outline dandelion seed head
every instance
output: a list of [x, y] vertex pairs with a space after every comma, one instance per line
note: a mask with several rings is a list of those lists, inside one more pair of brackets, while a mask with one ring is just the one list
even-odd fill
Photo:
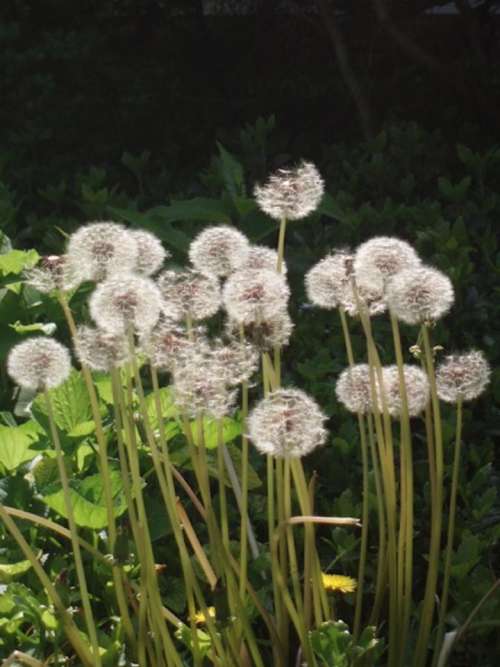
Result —
[[[359, 246], [356, 251], [354, 259], [354, 270], [357, 282], [361, 284], [370, 280], [370, 274], [378, 274], [385, 278], [392, 276], [404, 270], [420, 267], [421, 261], [413, 247], [407, 243], [397, 238], [380, 236], [373, 238]], [[368, 278], [363, 280], [364, 274]]]
[[80, 281], [100, 281], [115, 273], [121, 273], [135, 270], [138, 254], [138, 247], [132, 235], [122, 225], [112, 222], [94, 222], [81, 227], [70, 236], [67, 249], [67, 257], [73, 271]]
[[401, 271], [388, 281], [386, 291], [386, 301], [390, 309], [398, 319], [409, 324], [427, 323], [438, 320], [450, 310], [454, 300], [454, 291], [450, 280], [445, 274], [435, 269], [425, 266]]
[[189, 259], [193, 265], [199, 272], [217, 277], [222, 277], [226, 276], [243, 265], [249, 252], [250, 244], [246, 236], [234, 228], [224, 225], [205, 228], [194, 240], [189, 247]]
[[322, 572], [321, 574], [322, 582], [324, 589], [332, 592], [351, 593], [355, 592], [357, 585], [356, 579], [346, 576], [338, 574], [327, 574]]
[[160, 240], [153, 234], [147, 231], [141, 230], [132, 230], [129, 233], [135, 241], [137, 245], [137, 260], [135, 270], [142, 275], [150, 276], [157, 272], [161, 267], [164, 261], [171, 256], [169, 252], [164, 249]]
[[205, 329], [196, 327], [191, 330], [192, 339], [189, 338], [185, 329], [176, 322], [170, 320], [162, 319], [153, 329], [141, 337], [140, 342], [141, 350], [147, 355], [150, 360], [151, 365], [161, 370], [172, 372], [175, 365], [178, 360], [182, 360], [187, 350], [192, 346], [201, 342], [205, 337]]
[[124, 364], [128, 358], [128, 346], [127, 341], [124, 335], [116, 335], [107, 331], [85, 326], [79, 326], [77, 330], [77, 334], [74, 342], [76, 355], [80, 362], [94, 370], [101, 371], [108, 371]]
[[230, 318], [242, 324], [247, 324], [269, 320], [285, 310], [289, 299], [290, 291], [285, 277], [277, 272], [264, 269], [260, 270], [243, 269], [232, 274], [228, 279], [223, 290], [223, 301], [227, 312]]
[[40, 292], [47, 294], [55, 290], [68, 291], [78, 286], [79, 282], [78, 278], [69, 261], [66, 255], [51, 255], [42, 257], [38, 265], [25, 273], [25, 280], [27, 284], [32, 286]]
[[[410, 417], [417, 416], [423, 412], [429, 400], [430, 394], [430, 387], [427, 375], [419, 366], [405, 364], [403, 367], [408, 413]], [[401, 386], [399, 373], [397, 365], [392, 365], [383, 368], [383, 379], [388, 411], [390, 415], [397, 418], [401, 417], [402, 413]], [[382, 410], [382, 404], [379, 409]]]
[[356, 284], [355, 289], [352, 283], [346, 285], [344, 292], [339, 295], [339, 303], [351, 317], [358, 316], [360, 307], [365, 310], [371, 316], [375, 316], [384, 313], [387, 309], [387, 305], [385, 300], [384, 285], [382, 278], [378, 275], [373, 275], [372, 280]]
[[226, 321], [226, 331], [229, 336], [238, 336], [242, 326], [245, 339], [249, 341], [255, 348], [261, 352], [269, 351], [276, 347], [284, 347], [288, 345], [291, 335], [293, 331], [294, 325], [289, 315], [286, 311], [281, 311], [271, 318], [263, 321], [251, 323], [243, 325], [230, 318]]
[[474, 399], [483, 393], [490, 380], [491, 369], [488, 362], [481, 351], [473, 350], [464, 354], [456, 354], [447, 356], [437, 369], [436, 376], [437, 393], [440, 399], [454, 404], [460, 400], [469, 401]]
[[226, 383], [230, 386], [236, 386], [244, 382], [248, 382], [257, 369], [259, 364], [259, 355], [257, 350], [252, 344], [234, 339], [228, 343], [225, 343], [220, 340], [215, 342], [211, 353], [215, 364], [219, 365], [221, 374], [224, 376]]
[[324, 193], [324, 182], [315, 165], [309, 162], [303, 161], [294, 169], [280, 169], [270, 176], [267, 182], [263, 185], [255, 185], [254, 196], [259, 207], [271, 217], [277, 220], [285, 219], [290, 220], [297, 220], [305, 217], [314, 211], [320, 203]]
[[[246, 269], [259, 270], [264, 269], [277, 271], [278, 254], [275, 250], [261, 245], [251, 245], [247, 257], [240, 269]], [[281, 273], [286, 274], [287, 272], [287, 268], [284, 261], [282, 265]]]
[[168, 271], [162, 272], [159, 276], [157, 282], [165, 302], [164, 310], [170, 318], [179, 320], [188, 317], [196, 321], [211, 317], [218, 311], [221, 305], [221, 291], [219, 282], [216, 278], [193, 270], [180, 271], [182, 272]]
[[117, 335], [124, 335], [130, 327], [138, 333], [144, 333], [152, 329], [159, 319], [163, 303], [160, 291], [153, 281], [149, 278], [131, 274], [124, 274], [100, 283], [92, 294], [89, 303], [91, 316], [99, 327]]
[[310, 301], [321, 308], [331, 309], [336, 308], [346, 300], [346, 296], [350, 290], [351, 277], [353, 272], [353, 256], [348, 250], [339, 250], [321, 260], [314, 266], [309, 271], [306, 275], [305, 282], [307, 295]]
[[357, 364], [342, 371], [337, 381], [335, 389], [336, 395], [339, 401], [351, 412], [365, 414], [372, 410], [372, 397], [369, 366], [366, 364]]
[[68, 349], [54, 339], [46, 337], [32, 337], [14, 346], [10, 352], [7, 361], [7, 370], [9, 375], [17, 384], [23, 388], [38, 391], [57, 387], [67, 379], [71, 370], [71, 361]]
[[297, 389], [280, 389], [271, 393], [265, 398], [260, 401], [252, 411], [248, 419], [248, 431], [249, 437], [260, 453], [280, 457], [301, 458], [325, 443], [327, 432], [324, 427], [326, 418], [315, 401], [304, 392]]

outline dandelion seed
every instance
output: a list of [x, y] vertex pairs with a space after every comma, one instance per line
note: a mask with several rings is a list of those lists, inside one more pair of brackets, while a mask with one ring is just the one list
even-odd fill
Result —
[[130, 327], [138, 333], [142, 334], [152, 329], [159, 319], [163, 303], [160, 291], [151, 279], [144, 277], [130, 274], [118, 276], [99, 284], [91, 296], [89, 303], [91, 316], [99, 327], [117, 335], [125, 334]]
[[372, 411], [373, 406], [370, 377], [370, 367], [366, 364], [357, 364], [344, 370], [340, 375], [335, 388], [337, 399], [351, 412], [365, 414]]
[[38, 391], [57, 387], [67, 379], [71, 370], [71, 361], [68, 349], [58, 342], [50, 338], [40, 337], [32, 337], [14, 346], [10, 352], [7, 361], [7, 370], [10, 376], [17, 384], [23, 388]]
[[297, 220], [305, 217], [314, 211], [319, 205], [324, 193], [324, 182], [316, 167], [312, 163], [303, 161], [299, 166], [293, 169], [280, 169], [269, 177], [268, 181], [263, 185], [255, 185], [254, 196], [259, 207], [271, 217], [277, 220], [285, 219], [290, 220]]
[[489, 364], [481, 351], [473, 350], [464, 354], [447, 356], [441, 365], [437, 368], [436, 375], [437, 392], [440, 399], [454, 404], [460, 400], [470, 401], [482, 394], [489, 382], [491, 371]]
[[398, 319], [409, 324], [426, 323], [436, 321], [448, 312], [454, 302], [454, 294], [452, 285], [448, 277], [440, 271], [426, 266], [402, 271], [387, 282], [386, 300], [390, 309]]
[[[417, 366], [405, 364], [403, 367], [408, 413], [410, 417], [417, 416], [423, 412], [429, 400], [430, 394], [430, 388], [428, 378], [425, 372]], [[400, 378], [397, 365], [393, 365], [383, 368], [383, 379], [388, 411], [391, 416], [398, 418], [402, 415], [402, 404]], [[379, 409], [382, 410], [382, 404]]]
[[296, 389], [280, 389], [273, 392], [259, 402], [250, 415], [248, 421], [248, 427], [249, 437], [259, 452], [277, 457], [301, 458], [325, 443], [327, 433], [324, 426], [326, 418], [315, 401], [304, 392]]
[[79, 282], [73, 271], [71, 266], [66, 256], [51, 255], [42, 257], [39, 264], [25, 273], [25, 280], [27, 284], [32, 286], [40, 292], [47, 294], [55, 290], [68, 291], [78, 286]]
[[128, 232], [135, 241], [137, 245], [137, 261], [135, 269], [138, 273], [148, 276], [152, 275], [160, 269], [164, 261], [171, 256], [169, 252], [164, 249], [160, 240], [152, 233], [142, 230], [135, 230]]
[[323, 259], [310, 269], [305, 278], [307, 296], [312, 303], [322, 308], [333, 309], [346, 302], [347, 295], [352, 292], [351, 281], [353, 270], [353, 256], [348, 250], [339, 250]]
[[138, 246], [132, 235], [122, 226], [113, 222], [95, 222], [82, 227], [72, 234], [69, 240], [67, 251], [67, 256], [73, 272], [80, 282], [87, 281], [100, 281], [116, 272], [123, 273], [134, 270], [137, 264], [138, 252]]
[[419, 268], [421, 261], [413, 247], [407, 243], [397, 238], [380, 236], [382, 237], [375, 237], [360, 245], [356, 251], [354, 259], [354, 271], [357, 283], [362, 284], [370, 281], [372, 274], [378, 274], [384, 278], [388, 278], [404, 270]]
[[228, 279], [223, 290], [223, 299], [225, 307], [230, 318], [242, 324], [247, 324], [270, 320], [286, 309], [290, 291], [286, 280], [284, 276], [274, 271], [245, 269], [233, 273]]
[[205, 275], [196, 271], [188, 270], [183, 272], [168, 271], [162, 272], [158, 278], [158, 284], [165, 303], [164, 310], [169, 317], [180, 320], [188, 317], [195, 321], [211, 317], [218, 311], [221, 305], [221, 290], [218, 280], [211, 276]]
[[332, 592], [351, 593], [355, 592], [357, 585], [357, 581], [353, 578], [347, 576], [336, 574], [327, 574], [322, 572], [321, 574], [322, 582], [324, 589]]
[[75, 339], [75, 352], [80, 362], [94, 370], [101, 371], [107, 371], [120, 366], [128, 359], [128, 347], [126, 339], [123, 335], [118, 335], [105, 331], [86, 326], [80, 326], [77, 330], [77, 335]]
[[247, 258], [250, 246], [248, 239], [240, 231], [225, 225], [207, 227], [191, 243], [189, 251], [189, 258], [194, 267], [201, 273], [218, 277], [224, 277], [241, 267]]
[[[248, 254], [243, 264], [240, 268], [245, 269], [261, 270], [262, 269], [277, 271], [278, 253], [274, 250], [265, 246], [257, 245], [251, 245]], [[286, 274], [287, 272], [287, 268], [285, 262], [283, 262], [281, 273]]]

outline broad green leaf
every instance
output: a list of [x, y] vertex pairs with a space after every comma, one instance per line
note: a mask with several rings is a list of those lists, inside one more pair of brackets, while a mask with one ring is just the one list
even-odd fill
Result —
[[[218, 420], [207, 417], [203, 419], [203, 431], [205, 447], [208, 449], [212, 449], [217, 447], [219, 443], [218, 427]], [[225, 417], [223, 420], [223, 426], [222, 443], [228, 443], [241, 433], [241, 423], [229, 417]], [[196, 421], [191, 423], [191, 428], [195, 445], [199, 446], [199, 434]]]
[[0, 466], [11, 472], [15, 470], [21, 464], [33, 459], [39, 452], [30, 448], [39, 437], [20, 427], [9, 427], [0, 425]]
[[[49, 391], [52, 401], [55, 421], [58, 428], [67, 433], [69, 433], [83, 422], [90, 422], [92, 415], [91, 407], [85, 383], [81, 373], [73, 369], [68, 379], [62, 385]], [[33, 403], [32, 410], [34, 416], [48, 432], [47, 408], [44, 395], [39, 395]]]
[[341, 207], [329, 193], [325, 193], [319, 206], [317, 210], [321, 214], [326, 216], [337, 220], [344, 223], [350, 222], [348, 215], [343, 211]]
[[92, 420], [88, 420], [90, 421], [81, 422], [78, 424], [68, 432], [68, 436], [74, 438], [81, 438], [91, 434], [95, 431], [95, 422]]
[[232, 154], [228, 152], [220, 142], [217, 142], [217, 146], [219, 151], [220, 157], [219, 162], [222, 176], [226, 187], [232, 198], [233, 197], [244, 194], [244, 179], [243, 168], [241, 164]]
[[108, 374], [100, 373], [94, 375], [94, 384], [96, 385], [99, 396], [102, 401], [109, 405], [113, 404], [113, 399], [112, 384], [110, 376]]
[[32, 268], [37, 263], [40, 257], [36, 250], [33, 249], [28, 251], [12, 250], [5, 254], [0, 254], [0, 276], [5, 276], [11, 274], [21, 274], [25, 269]]
[[0, 563], [0, 583], [5, 584], [10, 582], [15, 578], [24, 574], [32, 567], [30, 560], [24, 560], [16, 563], [8, 564]]
[[[171, 419], [175, 419], [178, 411], [173, 400], [173, 393], [171, 387], [164, 387], [159, 390], [161, 411], [162, 420]], [[153, 393], [146, 396], [147, 413], [151, 424], [155, 429], [159, 424], [157, 412], [155, 394]]]
[[[99, 530], [107, 527], [107, 512], [105, 504], [102, 478], [100, 474], [95, 474], [81, 480], [77, 479], [70, 480], [70, 494], [75, 521], [78, 526]], [[68, 518], [62, 488], [58, 485], [54, 484], [41, 490], [43, 502], [62, 516]], [[117, 518], [127, 510], [126, 501], [124, 496], [121, 475], [118, 470], [111, 470], [110, 479], [114, 513]]]
[[57, 618], [53, 612], [47, 608], [42, 612], [41, 617], [42, 622], [48, 630], [56, 630], [58, 627], [58, 622]]

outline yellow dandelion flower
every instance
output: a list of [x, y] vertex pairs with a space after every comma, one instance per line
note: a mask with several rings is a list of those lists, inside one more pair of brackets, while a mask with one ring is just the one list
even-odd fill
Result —
[[323, 587], [328, 591], [338, 591], [342, 593], [351, 593], [355, 591], [357, 586], [357, 581], [350, 577], [337, 574], [330, 574], [322, 573], [322, 579]]
[[[193, 619], [195, 624], [198, 625], [202, 624], [206, 622], [206, 618], [205, 614], [201, 611], [197, 611], [194, 615]], [[210, 618], [215, 618], [216, 614], [216, 612], [215, 607], [211, 606], [207, 608], [208, 614]]]

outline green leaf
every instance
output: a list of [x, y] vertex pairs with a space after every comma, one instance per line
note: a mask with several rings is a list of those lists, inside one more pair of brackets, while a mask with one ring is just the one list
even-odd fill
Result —
[[[95, 474], [81, 480], [77, 479], [70, 480], [70, 495], [75, 521], [78, 526], [100, 530], [107, 526], [107, 514], [104, 497], [102, 478], [100, 474]], [[126, 501], [123, 492], [123, 486], [120, 472], [114, 469], [110, 473], [110, 481], [113, 500], [114, 517], [121, 516], [127, 509]], [[62, 516], [68, 518], [62, 489], [58, 483], [41, 490], [43, 502]]]
[[219, 162], [222, 176], [227, 190], [230, 194], [233, 197], [244, 194], [244, 177], [243, 168], [240, 162], [230, 153], [226, 150], [220, 142], [217, 142], [220, 158]]
[[351, 222], [346, 212], [343, 211], [341, 207], [336, 201], [329, 193], [325, 193], [319, 206], [317, 210], [320, 214], [334, 219], [344, 223], [349, 223]]
[[0, 466], [11, 472], [15, 470], [21, 464], [31, 460], [40, 452], [30, 449], [32, 445], [39, 437], [20, 427], [9, 427], [0, 425]]
[[[203, 419], [203, 431], [205, 447], [208, 449], [212, 449], [217, 447], [219, 443], [218, 428], [218, 420], [207, 417]], [[241, 423], [229, 417], [225, 417], [223, 420], [223, 431], [222, 440], [224, 444], [229, 442], [239, 435], [241, 434]], [[198, 447], [200, 439], [197, 426], [197, 422], [192, 422], [191, 426], [194, 442]]]
[[0, 255], [0, 277], [12, 274], [20, 274], [25, 270], [34, 266], [38, 261], [41, 258], [35, 249], [27, 251], [13, 250], [5, 254]]
[[[168, 419], [175, 419], [178, 412], [173, 399], [173, 392], [171, 387], [164, 387], [159, 390], [159, 394], [161, 410], [161, 415], [164, 421]], [[157, 416], [155, 393], [151, 393], [146, 396], [146, 402], [147, 412], [150, 422], [154, 428], [157, 428], [159, 423]]]
[[0, 583], [4, 584], [8, 583], [17, 577], [21, 576], [27, 572], [32, 566], [30, 560], [24, 560], [16, 563], [8, 564], [0, 563]]
[[43, 324], [44, 323], [23, 324], [17, 320], [16, 322], [8, 325], [17, 333], [20, 334], [31, 334], [39, 332], [43, 334], [48, 336], [53, 335], [56, 330], [57, 326], [56, 324], [51, 322]]
[[[73, 369], [68, 379], [60, 386], [50, 391], [50, 396], [52, 401], [55, 421], [58, 428], [65, 432], [70, 433], [83, 422], [91, 422], [92, 413], [91, 406], [84, 379], [79, 371]], [[49, 432], [48, 425], [47, 410], [44, 395], [40, 394], [33, 403], [32, 410], [35, 419]]]

